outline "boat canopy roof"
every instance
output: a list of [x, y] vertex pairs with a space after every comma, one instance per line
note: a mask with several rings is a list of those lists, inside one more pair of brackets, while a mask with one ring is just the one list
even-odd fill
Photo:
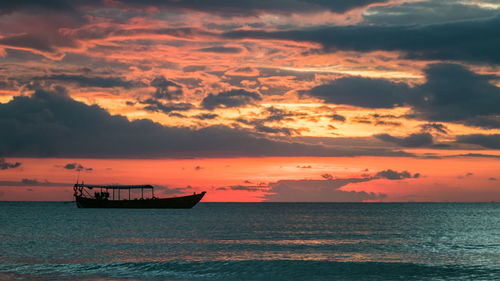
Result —
[[97, 188], [116, 189], [139, 189], [148, 188], [152, 189], [155, 188], [151, 185], [97, 185], [79, 184], [75, 184], [75, 187], [80, 187], [92, 189], [93, 188]]

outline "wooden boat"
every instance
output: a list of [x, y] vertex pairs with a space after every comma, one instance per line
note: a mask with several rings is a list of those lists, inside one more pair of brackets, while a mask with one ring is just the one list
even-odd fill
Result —
[[[191, 208], [197, 204], [202, 199], [206, 192], [203, 192], [196, 194], [178, 197], [162, 198], [158, 198], [154, 196], [154, 187], [151, 185], [92, 185], [78, 184], [78, 183], [74, 185], [74, 196], [78, 208]], [[141, 198], [131, 199], [131, 189], [141, 189]], [[151, 198], [144, 198], [144, 190], [151, 189]], [[128, 191], [128, 198], [122, 199], [121, 194], [123, 190]], [[113, 193], [110, 199], [110, 191]], [[90, 192], [95, 191], [93, 195]]]

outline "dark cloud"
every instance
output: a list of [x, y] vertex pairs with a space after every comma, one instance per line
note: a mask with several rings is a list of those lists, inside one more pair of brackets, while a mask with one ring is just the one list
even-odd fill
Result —
[[486, 148], [495, 149], [500, 149], [500, 134], [493, 134], [489, 135], [483, 134], [473, 134], [469, 135], [458, 135], [456, 138], [458, 143], [463, 143], [470, 144], [479, 145]]
[[427, 133], [423, 132], [425, 133], [415, 133], [405, 137], [395, 137], [388, 134], [381, 134], [375, 135], [376, 138], [384, 141], [394, 143], [401, 146], [406, 147], [416, 147], [429, 146], [433, 144], [433, 138], [431, 134]]
[[[313, 145], [323, 145], [328, 147], [337, 148], [346, 152], [346, 156], [349, 155], [364, 155], [374, 153], [379, 156], [388, 154], [382, 152], [388, 148], [387, 143], [385, 143], [381, 140], [372, 136], [370, 137], [344, 137], [340, 136], [332, 137], [318, 137], [298, 136], [294, 136], [293, 139], [300, 142]], [[417, 155], [411, 153], [405, 152], [407, 157], [417, 157]], [[276, 136], [277, 139], [287, 139], [287, 137], [281, 136]]]
[[19, 35], [11, 36], [0, 38], [0, 44], [5, 45], [12, 47], [28, 48], [48, 52], [55, 52], [52, 43], [48, 40], [44, 40], [34, 35], [28, 34]]
[[234, 75], [253, 76], [258, 76], [259, 72], [257, 69], [250, 67], [238, 67], [240, 68], [233, 69], [227, 72], [226, 73], [226, 74], [230, 75]]
[[199, 78], [179, 78], [181, 77], [175, 79], [185, 87], [189, 89], [195, 89], [201, 87], [203, 87], [203, 80]]
[[155, 112], [162, 112], [168, 114], [169, 114], [174, 111], [187, 111], [193, 108], [193, 105], [189, 103], [176, 103], [168, 102], [166, 103], [154, 98], [147, 98], [149, 99], [139, 101], [140, 104], [147, 105], [142, 108], [145, 110]]
[[437, 24], [388, 26], [374, 25], [338, 26], [304, 30], [275, 31], [245, 30], [227, 32], [224, 36], [230, 38], [245, 38], [278, 39], [300, 41], [307, 41], [320, 43], [325, 51], [351, 50], [362, 52], [368, 52], [380, 50], [393, 51], [401, 51], [404, 57], [414, 59], [454, 60], [493, 63], [500, 63], [500, 53], [496, 50], [500, 49], [500, 38], [496, 34], [500, 26], [500, 16], [483, 20], [476, 20]]
[[392, 121], [386, 121], [378, 120], [375, 122], [375, 126], [401, 126], [402, 124], [403, 123]]
[[290, 136], [294, 134], [298, 134], [299, 132], [298, 130], [282, 127], [270, 127], [265, 125], [261, 123], [257, 123], [259, 124], [255, 124], [254, 129], [258, 132], [270, 134], [282, 134], [288, 136]]
[[49, 81], [64, 82], [75, 83], [81, 87], [98, 87], [105, 88], [122, 87], [128, 89], [134, 87], [138, 87], [145, 86], [143, 83], [126, 80], [125, 78], [119, 77], [106, 77], [94, 76], [94, 77], [82, 75], [58, 74], [54, 74], [52, 75], [36, 77], [32, 79], [39, 81]]
[[205, 97], [202, 102], [202, 106], [207, 109], [212, 110], [216, 108], [223, 107], [229, 108], [234, 107], [239, 107], [248, 105], [253, 104], [258, 101], [262, 100], [261, 94], [246, 91], [242, 89], [236, 89], [228, 91], [224, 92], [221, 92], [217, 94], [210, 94]]
[[470, 126], [481, 127], [490, 129], [495, 128], [500, 128], [500, 118], [496, 115], [492, 115], [488, 116], [475, 116], [467, 119], [463, 121], [464, 124]]
[[187, 193], [191, 188], [191, 186], [183, 187], [171, 187], [159, 185], [155, 185], [155, 190], [160, 191], [159, 193], [165, 195], [170, 195]]
[[498, 180], [494, 177], [490, 177], [489, 180], [491, 181], [495, 181]]
[[[350, 1], [334, 0], [330, 1], [316, 0], [281, 0], [259, 1], [245, 0], [236, 2], [227, 0], [207, 3], [194, 0], [182, 0], [180, 1], [172, 0], [170, 1], [161, 1], [162, 5], [169, 7], [176, 7], [214, 13], [231, 16], [242, 15], [254, 15], [262, 13], [271, 13], [288, 14], [306, 12], [321, 12], [325, 10], [329, 10], [335, 12], [344, 12], [353, 8], [360, 7], [375, 3], [386, 2], [379, 0], [354, 0]], [[142, 3], [153, 3], [157, 5], [158, 1], [152, 0], [144, 2], [133, 0], [127, 0], [124, 2]]]
[[[0, 77], [0, 89], [5, 90], [17, 90], [17, 81], [15, 81], [12, 79], [1, 79]], [[4, 69], [0, 67], [0, 69], [1, 69], [3, 70]]]
[[450, 158], [463, 157], [469, 157], [486, 158], [491, 158], [500, 159], [500, 155], [485, 154], [479, 153], [465, 153], [467, 154], [462, 154], [446, 156]]
[[298, 116], [300, 115], [298, 114], [271, 106], [271, 107], [266, 108], [265, 112], [268, 116], [264, 119], [260, 119], [260, 121], [266, 122], [281, 121], [294, 121], [293, 117]]
[[358, 116], [353, 118], [352, 117], [352, 122], [364, 124], [372, 124], [372, 119], [371, 121], [368, 117]]
[[434, 24], [458, 21], [484, 19], [493, 17], [498, 15], [498, 11], [493, 8], [489, 8], [480, 4], [486, 4], [484, 1], [475, 3], [471, 1], [467, 2], [463, 1], [445, 0], [439, 1], [414, 1], [403, 3], [396, 5], [388, 5], [371, 7], [367, 12], [363, 14], [364, 23], [375, 25], [408, 25], [408, 23], [417, 24]]
[[16, 168], [20, 166], [22, 164], [19, 162], [11, 163], [7, 162], [4, 158], [0, 158], [0, 170], [4, 170]]
[[182, 86], [176, 83], [166, 79], [164, 76], [160, 76], [155, 78], [151, 81], [150, 85], [156, 89], [154, 96], [157, 99], [176, 100], [182, 97], [183, 93]]
[[88, 157], [92, 158], [113, 157], [117, 158], [138, 157], [209, 157], [254, 156], [345, 156], [364, 155], [409, 156], [407, 153], [385, 149], [352, 149], [329, 147], [317, 144], [305, 144], [288, 140], [271, 140], [246, 130], [235, 129], [224, 126], [214, 126], [198, 129], [182, 127], [169, 127], [144, 119], [130, 121], [121, 115], [111, 115], [105, 110], [97, 105], [88, 105], [74, 100], [68, 96], [64, 88], [56, 87], [51, 90], [38, 89], [30, 96], [17, 96], [7, 103], [0, 104], [0, 130], [2, 134], [0, 141], [0, 156], [48, 157]]
[[[443, 121], [451, 121], [468, 120], [483, 116], [500, 115], [500, 107], [496, 106], [500, 103], [500, 88], [493, 85], [489, 81], [495, 77], [487, 75], [480, 75], [473, 72], [460, 65], [454, 64], [434, 64], [427, 67], [425, 71], [427, 82], [417, 87], [409, 102], [413, 106], [417, 116], [428, 120]], [[500, 121], [497, 117], [497, 126], [500, 127]]]
[[191, 72], [202, 71], [206, 69], [206, 66], [200, 65], [189, 65], [191, 66], [187, 66], [183, 68], [183, 71], [186, 72]]
[[180, 118], [185, 118], [186, 116], [182, 114], [175, 112], [172, 112], [168, 113], [168, 116]]
[[94, 168], [84, 167], [83, 165], [76, 163], [69, 163], [65, 165], [64, 164], [63, 168], [68, 170], [85, 171], [92, 171], [93, 169]]
[[[2, 38], [0, 38], [0, 45], [7, 50], [7, 58], [14, 54], [12, 50], [21, 50], [23, 60], [30, 59], [44, 59], [38, 55], [54, 59], [60, 59], [64, 57], [65, 49], [79, 47], [81, 43], [66, 32], [60, 32], [65, 28], [77, 28], [88, 22], [88, 18], [83, 17], [80, 12], [70, 9], [68, 5], [47, 5], [53, 7], [58, 6], [59, 9], [44, 9], [42, 3], [51, 1], [26, 1], [30, 3], [16, 3], [21, 1], [1, 1], [0, 6], [0, 30], [2, 30]], [[27, 52], [36, 53], [35, 56], [26, 55]]]
[[334, 177], [330, 174], [327, 173], [323, 174], [320, 176], [327, 180], [332, 180], [333, 178]]
[[448, 129], [445, 125], [437, 123], [429, 123], [421, 125], [422, 130], [425, 131], [435, 131], [443, 134], [447, 134], [448, 133]]
[[[335, 0], [330, 1], [316, 0], [281, 0], [259, 1], [244, 0], [235, 2], [227, 0], [209, 2], [192, 0], [166, 0], [162, 1], [156, 0], [121, 0], [120, 2], [127, 6], [143, 8], [148, 7], [155, 7], [161, 9], [176, 10], [193, 10], [208, 13], [212, 13], [224, 16], [250, 16], [265, 13], [291, 14], [305, 12], [305, 13], [320, 12], [327, 10], [335, 12], [343, 12], [358, 7], [362, 7], [374, 3], [386, 2], [381, 0], [353, 0], [349, 1]], [[58, 0], [42, 1], [28, 0], [26, 1], [2, 1], [0, 6], [8, 10], [27, 9], [52, 9], [58, 11], [71, 11], [83, 7], [105, 7], [107, 3], [97, 0], [90, 0], [86, 1], [80, 0]]]
[[197, 51], [202, 52], [220, 53], [229, 54], [237, 54], [242, 52], [243, 50], [243, 49], [236, 47], [229, 47], [217, 46], [215, 47], [211, 47], [198, 49]]
[[69, 183], [65, 183], [49, 182], [48, 180], [40, 181], [36, 179], [32, 179], [24, 178], [22, 180], [18, 181], [0, 181], [0, 186], [50, 186], [52, 187], [57, 186], [66, 187], [70, 187], [74, 184]]
[[390, 114], [386, 114], [382, 115], [378, 114], [372, 114], [371, 116], [374, 118], [378, 119], [380, 118], [397, 119], [401, 118], [401, 116], [398, 116]]
[[[317, 86], [308, 91], [304, 92], [311, 96], [323, 99], [326, 103], [343, 104], [371, 108], [390, 108], [400, 105], [407, 105], [412, 107], [413, 112], [406, 118], [414, 118], [432, 121], [441, 121], [462, 123], [469, 125], [491, 128], [500, 128], [500, 107], [496, 106], [500, 101], [500, 88], [489, 82], [496, 76], [477, 74], [461, 65], [441, 63], [428, 65], [424, 70], [427, 82], [411, 88], [404, 84], [392, 82], [388, 80], [357, 77], [340, 78], [328, 84]], [[430, 125], [424, 125], [423, 129], [434, 129], [441, 132], [446, 129], [437, 123]]]
[[257, 191], [267, 191], [268, 187], [266, 186], [254, 185], [250, 186], [246, 185], [237, 185], [233, 186], [225, 187], [224, 191], [225, 190], [242, 191], [256, 192]]
[[[409, 172], [405, 171], [399, 172], [389, 169], [381, 171], [377, 173], [376, 172], [375, 178], [383, 178], [391, 180], [399, 180], [408, 178], [412, 178], [412, 176]], [[420, 177], [420, 174], [418, 173], [414, 175], [414, 178], [416, 178]]]
[[219, 116], [216, 114], [207, 113], [205, 114], [200, 114], [193, 117], [200, 120], [211, 120], [216, 118]]
[[36, 185], [40, 183], [41, 182], [37, 182], [39, 181], [35, 179], [27, 179], [25, 178], [21, 180], [21, 183], [28, 185]]
[[48, 37], [37, 34], [31, 34], [27, 33], [22, 35], [6, 36], [0, 39], [0, 45], [7, 49], [20, 49], [25, 51], [29, 50], [34, 51], [47, 57], [51, 57], [59, 59], [63, 57], [64, 53], [58, 50], [59, 47], [77, 47], [77, 44], [75, 40], [71, 38], [66, 38], [60, 35], [56, 35]]
[[301, 116], [308, 116], [304, 113], [296, 113], [288, 111], [271, 106], [267, 108], [261, 113], [264, 116], [261, 118], [256, 118], [251, 120], [247, 120], [242, 118], [237, 118], [235, 121], [242, 123], [246, 125], [251, 125], [255, 131], [268, 134], [273, 134], [289, 136], [294, 135], [300, 135], [300, 132], [307, 129], [299, 129], [287, 128], [282, 126], [278, 127], [267, 124], [271, 122], [294, 121], [294, 117]]
[[286, 202], [359, 202], [367, 200], [380, 200], [386, 198], [385, 194], [368, 193], [363, 191], [358, 192], [354, 191], [348, 191], [338, 190], [342, 187], [352, 183], [358, 183], [373, 180], [370, 178], [348, 178], [346, 179], [307, 180], [281, 180], [276, 182], [270, 183], [268, 193], [264, 196], [265, 201]]
[[[138, 35], [169, 35], [180, 38], [192, 38], [196, 36], [213, 36], [214, 34], [203, 29], [188, 27], [159, 28], [155, 27], [147, 28], [137, 28], [123, 29], [111, 26], [112, 27], [104, 28], [98, 30], [94, 29], [83, 29], [76, 32], [76, 37], [83, 39], [90, 39], [105, 38], [109, 36], [115, 36], [132, 37]], [[140, 39], [136, 42], [146, 45], [154, 44], [152, 40], [144, 39]], [[185, 44], [182, 42], [164, 42], [167, 44], [175, 46], [181, 46]], [[129, 15], [134, 15], [134, 13], [130, 13]], [[135, 13], [137, 16], [139, 13]], [[128, 42], [134, 42], [133, 40]], [[116, 48], [115, 46], [110, 48]]]
[[253, 73], [255, 70], [253, 68], [249, 67], [241, 67], [239, 68], [238, 68], [234, 70], [235, 72], [248, 73]]
[[345, 77], [334, 80], [330, 83], [314, 87], [309, 92], [310, 96], [319, 98], [328, 103], [337, 104], [344, 104], [370, 108], [391, 108], [402, 105], [407, 99], [404, 93], [408, 92], [409, 88], [405, 83], [395, 83], [388, 80], [357, 77]]
[[28, 0], [16, 1], [2, 0], [0, 3], [0, 7], [1, 9], [0, 14], [7, 12], [11, 12], [17, 10], [21, 10], [30, 9], [34, 10], [39, 9], [46, 9], [60, 11], [71, 11], [75, 10], [74, 4], [80, 1], [56, 0], [41, 1], [35, 0]]
[[76, 163], [69, 163], [67, 164], [62, 168], [71, 170], [74, 169], [82, 169], [83, 167], [83, 166]]
[[252, 125], [255, 131], [264, 133], [275, 134], [280, 134], [284, 135], [289, 136], [296, 134], [300, 134], [301, 129], [297, 129], [287, 128], [282, 126], [278, 127], [274, 126], [270, 126], [266, 123], [271, 122], [277, 122], [279, 123], [283, 121], [294, 121], [294, 117], [301, 116], [307, 116], [303, 113], [295, 113], [281, 109], [272, 106], [265, 109], [261, 114], [265, 116], [261, 118], [257, 118], [250, 120], [246, 120], [241, 118], [237, 118], [236, 121], [247, 125]]
[[343, 116], [338, 114], [334, 114], [329, 117], [336, 121], [345, 122], [346, 118]]

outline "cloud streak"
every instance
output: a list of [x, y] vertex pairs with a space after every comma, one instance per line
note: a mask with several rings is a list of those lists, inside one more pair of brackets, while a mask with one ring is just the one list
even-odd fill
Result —
[[375, 177], [373, 178], [382, 178], [390, 180], [400, 180], [408, 178], [419, 178], [421, 174], [417, 173], [412, 176], [408, 171], [405, 171], [399, 172], [389, 169], [388, 169], [376, 173]]
[[410, 59], [450, 60], [500, 63], [500, 56], [496, 50], [500, 49], [500, 39], [495, 35], [500, 25], [500, 16], [489, 19], [452, 22], [429, 25], [409, 25], [391, 26], [369, 25], [327, 27], [305, 30], [275, 31], [251, 30], [232, 31], [224, 34], [226, 38], [240, 39], [244, 38], [265, 39], [276, 39], [283, 40], [316, 42], [322, 44], [324, 52], [335, 52], [341, 50], [364, 52], [370, 52], [380, 50], [402, 52], [403, 56]]
[[251, 92], [241, 89], [237, 89], [215, 94], [209, 94], [203, 99], [202, 104], [203, 107], [210, 110], [221, 107], [229, 108], [236, 107], [241, 107], [247, 105], [253, 104], [263, 99], [258, 93]]
[[84, 171], [92, 171], [93, 169], [94, 168], [84, 167], [83, 165], [76, 163], [69, 163], [63, 166], [63, 168], [67, 170]]
[[[353, 8], [366, 6], [373, 3], [383, 3], [383, 0], [363, 0], [341, 1], [323, 1], [315, 0], [311, 1], [297, 0], [282, 0], [260, 1], [243, 0], [236, 3], [232, 1], [226, 0], [207, 3], [193, 0], [167, 0], [163, 1], [149, 0], [142, 1], [134, 0], [121, 0], [118, 4], [123, 4], [128, 6], [140, 8], [155, 7], [160, 9], [175, 10], [191, 10], [208, 13], [212, 13], [224, 16], [236, 16], [240, 15], [253, 16], [262, 13], [272, 13], [285, 14], [305, 12], [311, 13], [311, 12], [327, 10], [338, 12], [344, 12]], [[103, 6], [102, 2], [97, 0], [83, 1], [77, 0], [73, 1], [65, 0], [56, 0], [52, 1], [23, 1], [14, 3], [6, 0], [2, 5], [7, 11], [11, 11], [23, 9], [49, 9], [59, 11], [73, 11], [85, 6], [96, 7]]]
[[500, 134], [493, 134], [489, 135], [483, 134], [473, 134], [469, 135], [461, 135], [457, 136], [457, 142], [460, 143], [472, 144], [481, 146], [486, 148], [495, 149], [500, 149]]
[[51, 182], [47, 180], [43, 181], [40, 181], [36, 179], [35, 179], [24, 178], [19, 181], [0, 181], [0, 186], [10, 186], [14, 187], [19, 186], [23, 187], [27, 186], [52, 187], [70, 187], [74, 184], [68, 183]]
[[363, 191], [358, 192], [354, 191], [350, 191], [338, 190], [341, 188], [349, 184], [364, 182], [373, 180], [369, 178], [348, 178], [344, 179], [307, 180], [282, 180], [275, 182], [269, 183], [269, 187], [268, 194], [264, 195], [265, 201], [274, 202], [361, 202], [367, 200], [381, 200], [385, 198], [385, 194], [368, 193]]
[[4, 170], [17, 168], [17, 167], [21, 166], [21, 163], [19, 162], [12, 163], [8, 162], [3, 158], [0, 158], [0, 170]]
[[402, 137], [395, 137], [388, 134], [383, 134], [375, 135], [375, 137], [386, 142], [394, 143], [401, 146], [406, 147], [418, 147], [429, 146], [433, 144], [433, 136], [429, 133], [416, 133], [412, 134], [408, 135], [410, 136]]

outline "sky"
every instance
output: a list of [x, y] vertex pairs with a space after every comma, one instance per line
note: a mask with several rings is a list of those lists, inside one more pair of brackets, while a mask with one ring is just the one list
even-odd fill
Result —
[[372, 202], [500, 201], [500, 7], [498, 1], [313, 0], [228, 1], [158, 0], [43, 0], [0, 1], [0, 201], [72, 201], [72, 185], [78, 180], [91, 184], [151, 184], [156, 186], [156, 197], [166, 197], [207, 191], [204, 201], [259, 202], [263, 201]]

